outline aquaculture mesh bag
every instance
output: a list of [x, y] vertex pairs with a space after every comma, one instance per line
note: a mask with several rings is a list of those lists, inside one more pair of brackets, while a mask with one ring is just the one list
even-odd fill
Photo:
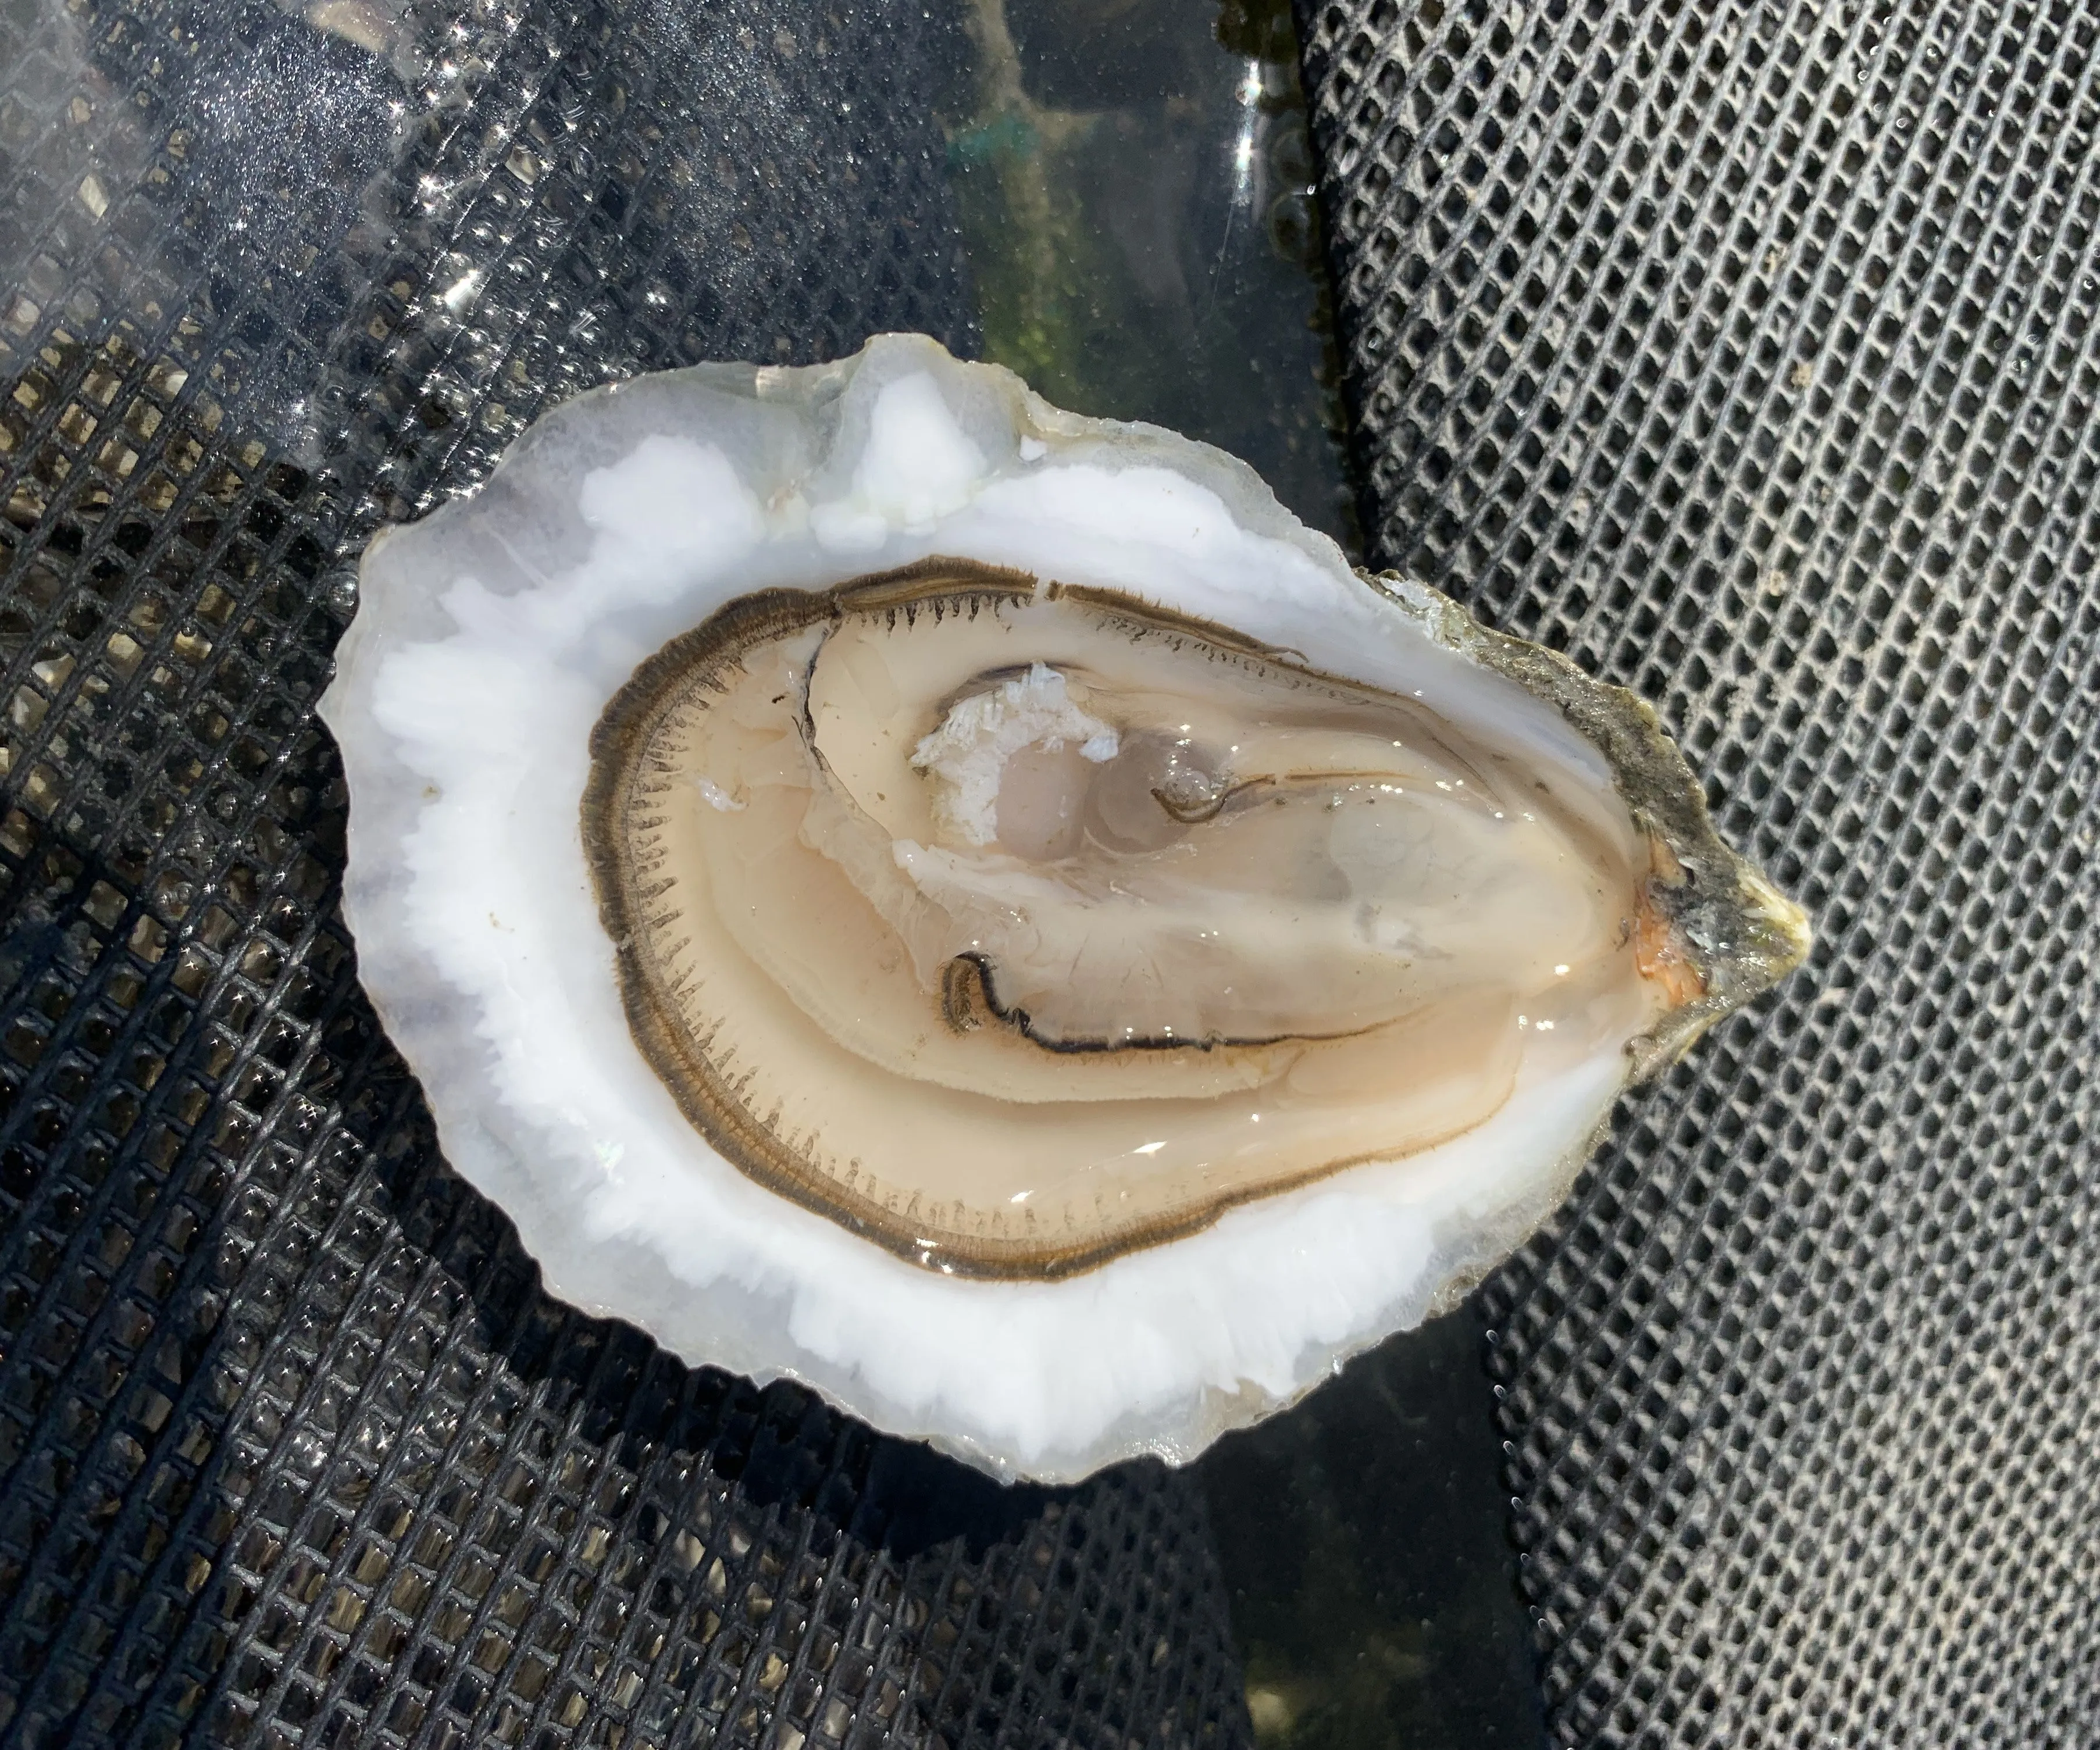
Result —
[[805, 1394], [682, 1367], [634, 1332], [549, 1302], [506, 1219], [442, 1167], [419, 1093], [375, 1025], [336, 906], [346, 803], [335, 751], [312, 718], [367, 534], [473, 483], [540, 408], [601, 381], [711, 356], [808, 361], [852, 350], [871, 330], [920, 328], [968, 350], [969, 309], [926, 91], [954, 48], [916, 3], [326, 4], [291, 11], [222, 0], [0, 0], [0, 540], [5, 546], [0, 1147], [0, 1740], [11, 1745], [516, 1746], [1245, 1746], [1250, 1733], [1208, 1523], [1193, 1479], [1141, 1465], [1073, 1492], [1011, 1491], [837, 1417]]
[[[441, 1167], [418, 1094], [373, 1023], [334, 903], [345, 804], [333, 748], [311, 720], [366, 534], [470, 485], [540, 408], [598, 381], [704, 356], [820, 358], [886, 326], [973, 338], [928, 92], [953, 47], [918, 5], [338, 2], [326, 33], [267, 3], [0, 0], [0, 538], [8, 547], [0, 621], [0, 1736], [18, 1743], [1243, 1745], [1250, 1736], [1201, 1501], [1185, 1477], [1138, 1466], [1075, 1492], [1000, 1492], [783, 1387], [760, 1393], [547, 1300], [505, 1219]], [[2085, 1743], [2100, 1730], [2091, 1399], [2100, 1326], [2089, 1143], [2096, 518], [2095, 15], [2072, 8], [1389, 5], [1300, 14], [1374, 554], [1652, 697], [1706, 780], [1724, 830], [1815, 910], [1822, 940], [1807, 972], [1625, 1109], [1567, 1210], [1485, 1293], [1515, 1516], [1556, 1739], [1578, 1743]]]
[[2058, 4], [1338, 3], [1300, 11], [1370, 534], [1379, 557], [1651, 699], [1701, 776], [1722, 830], [1812, 912], [1820, 939], [1807, 969], [1619, 1111], [1609, 1140], [1559, 1216], [1486, 1289], [1498, 1415], [1556, 1745], [2078, 1745], [2100, 1743], [2100, 1244], [2093, 1095], [2100, 610], [2100, 8]]

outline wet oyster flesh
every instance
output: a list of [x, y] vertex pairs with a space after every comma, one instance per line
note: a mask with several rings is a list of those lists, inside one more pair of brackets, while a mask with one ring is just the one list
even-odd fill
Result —
[[644, 667], [602, 721], [585, 826], [638, 1039], [708, 1139], [753, 1176], [921, 1262], [982, 1274], [1059, 1275], [1200, 1225], [1229, 1206], [1368, 1160], [1401, 1157], [1476, 1126], [1510, 1099], [1527, 1033], [1573, 1052], [1614, 1049], [1668, 1006], [1668, 985], [1642, 975], [1651, 851], [1617, 796], [1395, 694], [1313, 672], [1282, 654], [1113, 592], [1069, 588], [965, 562], [934, 559], [894, 575], [735, 603]]

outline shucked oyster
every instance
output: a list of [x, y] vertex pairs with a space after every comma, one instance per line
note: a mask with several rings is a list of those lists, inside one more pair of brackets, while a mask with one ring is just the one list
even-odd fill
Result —
[[1506, 725], [1437, 714], [1415, 699], [1308, 671], [1298, 659], [1122, 594], [940, 558], [835, 588], [745, 597], [646, 663], [602, 719], [582, 819], [636, 1040], [703, 1135], [752, 1176], [917, 1262], [986, 1276], [1061, 1276], [1211, 1223], [1224, 1208], [1368, 1161], [1412, 1154], [1477, 1127], [1510, 1101], [1533, 1030], [1573, 1060], [1648, 1031], [1669, 1007], [1669, 979], [1641, 976], [1643, 946], [1667, 942], [1645, 879], [1652, 853], [1614, 792], [1593, 774], [1542, 765]]
[[843, 364], [798, 371], [706, 366], [586, 395], [535, 427], [477, 496], [374, 542], [325, 713], [342, 743], [353, 802], [346, 902], [374, 1003], [423, 1080], [452, 1162], [512, 1213], [557, 1294], [638, 1322], [687, 1358], [810, 1382], [857, 1413], [1006, 1473], [1063, 1479], [1148, 1449], [1176, 1459], [1299, 1395], [1344, 1355], [1439, 1307], [1551, 1209], [1620, 1089], [1799, 959], [1801, 915], [1713, 838], [1691, 779], [1642, 705], [1400, 580], [1361, 580], [1229, 457], [1155, 429], [1078, 419], [923, 339], [885, 337]]

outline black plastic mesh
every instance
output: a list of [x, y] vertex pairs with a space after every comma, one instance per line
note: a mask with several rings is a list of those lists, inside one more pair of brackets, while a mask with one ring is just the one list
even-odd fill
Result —
[[707, 356], [829, 356], [882, 327], [925, 328], [967, 350], [969, 302], [929, 116], [944, 26], [917, 4], [423, 3], [423, 0], [0, 0], [1, 883], [0, 1055], [0, 1739], [11, 1745], [1191, 1746], [1244, 1745], [1249, 1730], [1202, 1503], [1190, 1479], [1138, 1466], [1073, 1492], [1008, 1491], [836, 1417], [792, 1388], [757, 1392], [548, 1301], [505, 1219], [439, 1167], [422, 1104], [361, 997], [335, 902], [344, 806], [336, 757], [311, 720], [364, 535], [471, 483], [540, 407], [600, 380]]
[[1813, 910], [1820, 938], [1808, 969], [1618, 1114], [1611, 1141], [1559, 1218], [1486, 1291], [1509, 1470], [1556, 1743], [1604, 1745], [2082, 1745], [2099, 1742], [2100, 1276], [2093, 1087], [2100, 677], [2100, 13], [2085, 4], [1445, 4], [1343, 0], [1300, 8], [1352, 397], [1370, 484], [1365, 521], [1379, 555], [1652, 698], [1704, 777], [1723, 830]]

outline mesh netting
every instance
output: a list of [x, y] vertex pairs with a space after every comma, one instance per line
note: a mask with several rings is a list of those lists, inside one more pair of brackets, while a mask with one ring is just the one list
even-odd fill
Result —
[[2099, 13], [2079, 4], [1470, 5], [1343, 0], [1301, 9], [1353, 402], [1371, 482], [1365, 519], [1379, 555], [1652, 698], [1704, 777], [1723, 828], [1815, 913], [1820, 939], [1809, 968], [1618, 1114], [1609, 1144], [1560, 1216], [1487, 1289], [1509, 1470], [1556, 1743], [1608, 1745], [2087, 1745], [2100, 1740], [2100, 1496], [2090, 1382], [2100, 1374], [2100, 1279], [2091, 1077], [2100, 665]]
[[540, 408], [610, 377], [713, 356], [805, 360], [850, 350], [874, 328], [922, 328], [967, 350], [969, 293], [953, 236], [928, 90], [949, 49], [919, 6], [620, 3], [8, 0], [0, 5], [0, 536], [8, 571], [0, 612], [0, 871], [6, 912], [0, 1068], [0, 1739], [11, 1744], [1238, 1746], [1249, 1732], [1202, 1502], [1189, 1479], [1133, 1466], [1074, 1492], [1008, 1491], [836, 1417], [804, 1395], [683, 1369], [633, 1333], [549, 1303], [504, 1218], [440, 1167], [419, 1095], [373, 1021], [335, 906], [345, 805], [334, 752], [311, 720], [365, 534], [471, 483]]
[[[373, 1026], [333, 906], [343, 806], [333, 755], [309, 721], [364, 533], [471, 482], [540, 406], [606, 377], [704, 356], [819, 357], [889, 325], [971, 339], [926, 90], [947, 52], [920, 8], [337, 1], [289, 5], [0, 2], [0, 543], [5, 1002], [0, 1056], [0, 1737], [26, 1743], [1243, 1743], [1247, 1731], [1201, 1505], [1182, 1479], [1137, 1468], [1072, 1494], [998, 1494], [783, 1389], [757, 1394], [548, 1302], [502, 1218], [436, 1166], [418, 1096]], [[2100, 1735], [2100, 1503], [2086, 1382], [2100, 1368], [2091, 1109], [2100, 388], [2100, 18], [2081, 6], [1459, 7], [1353, 1], [1302, 13], [1372, 538], [1381, 554], [1654, 699], [1706, 778], [1724, 830], [1815, 911], [1822, 940], [1808, 971], [1635, 1102], [1559, 1220], [1488, 1289], [1511, 1470], [1556, 1736], [1577, 1743], [2087, 1743]]]

